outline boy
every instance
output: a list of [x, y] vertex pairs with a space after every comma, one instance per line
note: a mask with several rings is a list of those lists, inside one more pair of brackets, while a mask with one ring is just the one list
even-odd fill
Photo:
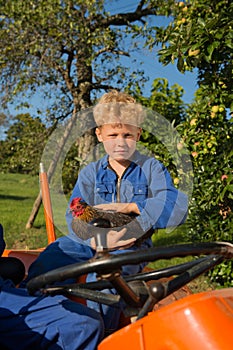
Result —
[[[69, 203], [76, 197], [80, 197], [88, 204], [104, 210], [112, 210], [124, 213], [132, 213], [136, 215], [137, 231], [133, 230], [130, 223], [118, 232], [111, 229], [107, 237], [108, 248], [115, 248], [114, 254], [139, 249], [144, 249], [153, 245], [150, 237], [145, 240], [139, 246], [133, 243], [149, 231], [170, 226], [178, 226], [184, 222], [187, 214], [187, 196], [176, 189], [166, 168], [154, 158], [145, 156], [136, 151], [136, 143], [140, 140], [141, 130], [140, 126], [144, 117], [144, 110], [130, 95], [114, 90], [102, 96], [99, 102], [93, 109], [94, 118], [97, 126], [96, 135], [99, 141], [103, 144], [106, 154], [103, 158], [86, 166], [80, 172]], [[74, 233], [71, 226], [72, 220], [72, 214], [68, 208], [66, 216], [69, 232], [68, 236], [60, 238], [46, 249], [32, 266], [29, 272], [29, 278], [55, 268], [75, 262], [82, 261], [92, 258], [95, 254], [95, 242], [93, 238], [82, 240], [78, 236], [78, 232]], [[102, 314], [107, 331], [112, 331], [117, 328], [120, 312], [113, 308], [88, 301], [88, 305]], [[141, 271], [144, 265], [123, 266], [123, 275], [137, 273]], [[88, 281], [94, 280], [96, 275], [92, 274], [87, 276]], [[108, 292], [114, 293], [114, 289]]]

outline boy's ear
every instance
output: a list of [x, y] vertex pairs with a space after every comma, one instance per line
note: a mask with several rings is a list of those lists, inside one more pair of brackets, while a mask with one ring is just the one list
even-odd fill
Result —
[[101, 131], [99, 128], [96, 128], [95, 133], [99, 142], [102, 142], [102, 138]]
[[142, 128], [140, 128], [138, 129], [137, 140], [135, 141], [139, 141], [142, 131]]

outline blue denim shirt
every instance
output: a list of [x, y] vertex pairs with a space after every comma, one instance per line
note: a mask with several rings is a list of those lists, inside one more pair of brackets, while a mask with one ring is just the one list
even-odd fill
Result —
[[[114, 171], [109, 166], [108, 159], [108, 155], [97, 161], [89, 164], [81, 170], [71, 196], [70, 201], [76, 197], [81, 197], [87, 204], [92, 205], [115, 202], [135, 202], [140, 210], [140, 215], [136, 218], [144, 232], [148, 231], [151, 228], [155, 229], [178, 226], [185, 221], [187, 214], [188, 200], [186, 195], [174, 187], [170, 174], [163, 164], [154, 158], [146, 156], [136, 151], [131, 159], [131, 163], [125, 171], [120, 180]], [[67, 209], [66, 217], [70, 234], [72, 238], [77, 237], [71, 228], [72, 215]]]

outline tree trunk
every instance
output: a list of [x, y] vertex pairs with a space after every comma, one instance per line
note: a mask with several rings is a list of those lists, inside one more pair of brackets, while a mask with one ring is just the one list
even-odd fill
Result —
[[[85, 42], [85, 45], [80, 45], [79, 58], [77, 61], [77, 66], [78, 88], [75, 88], [73, 84], [70, 84], [69, 74], [66, 77], [66, 83], [69, 88], [74, 99], [74, 108], [71, 119], [67, 125], [64, 133], [60, 141], [53, 159], [51, 163], [47, 172], [48, 182], [49, 182], [55, 171], [57, 163], [61, 154], [72, 129], [76, 122], [77, 114], [78, 111], [88, 108], [91, 104], [90, 95], [90, 91], [92, 79], [92, 68], [86, 61], [89, 56], [89, 49]], [[95, 142], [94, 129], [86, 132], [84, 136], [80, 137], [78, 144], [80, 143], [78, 152], [80, 159], [85, 159], [89, 151], [93, 149], [93, 145]], [[26, 228], [30, 228], [32, 227], [39, 209], [42, 202], [41, 194], [39, 194], [33, 206], [32, 212], [26, 225]]]
[[30, 215], [26, 225], [26, 229], [30, 229], [33, 225], [35, 219], [39, 211], [42, 201], [41, 193], [39, 193], [33, 205], [33, 207]]
[[[77, 142], [78, 148], [78, 158], [84, 161], [91, 155], [91, 159], [94, 159], [94, 148], [96, 144], [96, 139], [95, 135], [94, 130], [90, 130], [90, 131], [85, 133], [85, 135], [80, 138]], [[82, 163], [79, 164], [82, 166]]]
[[[47, 172], [48, 182], [51, 178], [55, 171], [57, 162], [58, 162], [61, 153], [67, 140], [72, 129], [76, 121], [77, 115], [77, 110], [78, 109], [74, 108], [71, 119], [70, 119], [69, 123], [68, 123], [62, 138], [61, 138], [55, 154]], [[39, 193], [34, 203], [33, 208], [26, 225], [26, 229], [28, 229], [32, 227], [36, 217], [39, 211], [42, 201], [41, 193]]]

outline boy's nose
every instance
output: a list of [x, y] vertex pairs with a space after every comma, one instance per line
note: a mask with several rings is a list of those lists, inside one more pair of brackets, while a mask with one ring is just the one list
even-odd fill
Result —
[[125, 139], [123, 137], [119, 136], [118, 138], [117, 136], [117, 142], [119, 145], [123, 144], [121, 145], [125, 144]]

